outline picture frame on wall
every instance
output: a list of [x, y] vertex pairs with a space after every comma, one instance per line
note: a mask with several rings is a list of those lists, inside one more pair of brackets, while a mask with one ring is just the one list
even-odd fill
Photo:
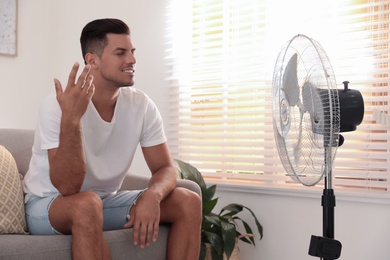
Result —
[[17, 56], [17, 7], [18, 5], [17, 0], [0, 0], [0, 55], [13, 56]]

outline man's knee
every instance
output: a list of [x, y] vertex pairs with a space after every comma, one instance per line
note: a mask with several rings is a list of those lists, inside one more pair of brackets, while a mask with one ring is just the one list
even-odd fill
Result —
[[176, 192], [179, 193], [174, 195], [178, 197], [179, 203], [179, 207], [181, 210], [182, 217], [188, 217], [192, 219], [198, 218], [201, 219], [202, 204], [200, 196], [196, 193], [187, 189], [183, 188], [176, 188]]
[[182, 222], [189, 223], [189, 221], [195, 225], [196, 222], [201, 223], [202, 219], [202, 204], [200, 196], [196, 193], [185, 188], [175, 188], [169, 196], [162, 202], [161, 207], [161, 222], [178, 223]]
[[72, 208], [72, 212], [74, 217], [74, 221], [90, 221], [94, 222], [96, 221], [101, 222], [103, 219], [103, 215], [102, 210], [103, 206], [102, 202], [100, 198], [96, 193], [92, 192], [83, 192], [77, 195], [80, 195], [74, 200], [74, 204]]
[[99, 196], [92, 192], [84, 192], [76, 194], [64, 197], [65, 196], [60, 196], [54, 200], [50, 207], [49, 214], [50, 223], [57, 231], [65, 234], [72, 233], [75, 229], [82, 230], [91, 229], [93, 230], [102, 229], [103, 223], [102, 202]]

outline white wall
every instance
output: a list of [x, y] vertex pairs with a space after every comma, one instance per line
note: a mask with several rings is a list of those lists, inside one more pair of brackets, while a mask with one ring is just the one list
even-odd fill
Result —
[[[73, 0], [61, 1], [39, 0], [19, 0], [18, 57], [8, 57], [0, 56], [0, 128], [34, 128], [38, 107], [42, 98], [54, 89], [52, 78], [57, 77], [65, 84], [70, 68], [75, 61], [82, 62], [79, 45], [79, 37], [82, 27], [93, 18], [114, 17], [122, 19], [129, 24], [132, 30], [133, 41], [137, 49], [136, 86], [150, 95], [160, 109], [165, 120], [168, 116], [168, 96], [167, 85], [165, 81], [163, 53], [164, 49], [164, 9], [168, 0], [113, 0], [109, 1], [99, 0], [87, 0], [83, 1]], [[241, 260], [272, 260], [291, 259], [295, 260], [314, 259], [307, 254], [311, 234], [322, 235], [322, 210], [319, 199], [280, 195], [264, 192], [260, 189], [254, 192], [238, 190], [233, 191], [220, 185], [217, 192], [220, 199], [219, 207], [231, 202], [243, 203], [253, 209], [265, 227], [265, 238], [254, 248], [241, 244]], [[336, 237], [343, 243], [342, 259], [347, 260], [386, 260], [390, 259], [390, 249], [387, 238], [390, 233], [390, 205], [352, 202], [338, 199], [336, 210]], [[133, 171], [145, 174], [147, 170], [140, 154], [138, 154], [132, 167]]]
[[[322, 236], [322, 221], [321, 191], [316, 194], [311, 194], [306, 198], [295, 194], [275, 195], [274, 191], [258, 189], [232, 189], [219, 185], [217, 189], [217, 196], [220, 197], [218, 204], [219, 208], [233, 202], [243, 204], [254, 210], [264, 228], [264, 239], [256, 242], [256, 248], [240, 242], [240, 256], [242, 260], [281, 260], [285, 259], [300, 260], [320, 259], [309, 256], [308, 252], [311, 235]], [[390, 260], [389, 234], [390, 230], [390, 206], [370, 203], [352, 202], [338, 195], [336, 189], [335, 228], [335, 236], [342, 244], [341, 260]], [[247, 213], [243, 214], [249, 222], [253, 218]]]
[[35, 124], [37, 108], [41, 98], [45, 93], [50, 82], [49, 67], [48, 58], [51, 51], [49, 50], [50, 42], [48, 19], [49, 8], [48, 1], [44, 0], [36, 1], [28, 1], [20, 0], [19, 5], [18, 38], [18, 57], [10, 57], [0, 56], [0, 127], [11, 127], [30, 128]]

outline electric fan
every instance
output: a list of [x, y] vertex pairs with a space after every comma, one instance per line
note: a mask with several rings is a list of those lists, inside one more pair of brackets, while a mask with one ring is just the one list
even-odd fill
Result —
[[323, 237], [312, 236], [309, 252], [310, 255], [328, 259], [337, 259], [341, 252], [341, 243], [334, 239], [334, 216], [335, 198], [332, 186], [332, 168], [337, 149], [345, 140], [339, 133], [345, 131], [353, 131], [362, 122], [364, 111], [364, 105], [362, 97], [359, 91], [348, 89], [348, 82], [344, 82], [344, 90], [337, 89], [333, 69], [325, 52], [318, 42], [304, 35], [299, 34], [294, 37], [283, 46], [277, 58], [274, 70], [272, 87], [273, 119], [274, 135], [280, 159], [287, 173], [293, 180], [301, 183], [306, 186], [312, 186], [324, 179], [324, 192], [322, 197], [323, 215], [324, 222], [323, 227]]

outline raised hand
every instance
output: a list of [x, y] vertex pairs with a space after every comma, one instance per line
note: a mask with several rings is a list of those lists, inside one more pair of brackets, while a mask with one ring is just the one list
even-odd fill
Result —
[[95, 90], [95, 86], [93, 84], [93, 77], [90, 73], [91, 65], [86, 65], [76, 82], [76, 77], [79, 67], [79, 63], [75, 63], [73, 66], [68, 78], [68, 82], [64, 91], [61, 84], [58, 79], [54, 79], [57, 99], [62, 111], [62, 119], [71, 121], [76, 120], [73, 122], [79, 122], [86, 110]]

